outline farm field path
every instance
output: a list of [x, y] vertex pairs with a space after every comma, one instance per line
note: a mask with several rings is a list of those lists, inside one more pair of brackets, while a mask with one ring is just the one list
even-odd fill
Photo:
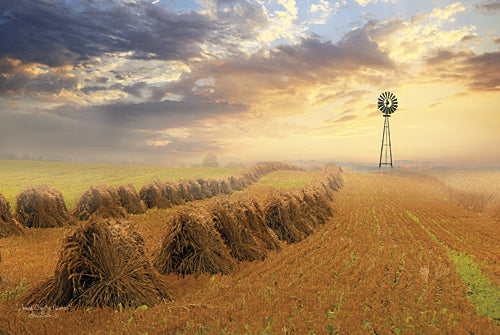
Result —
[[288, 246], [267, 258], [264, 262], [245, 263], [231, 276], [215, 276], [177, 301], [181, 305], [204, 306], [186, 314], [198, 326], [219, 324], [220, 329], [232, 332], [261, 332], [266, 329], [276, 333], [324, 333], [338, 331], [342, 333], [417, 333], [490, 334], [500, 332], [500, 328], [489, 318], [479, 315], [465, 294], [466, 288], [456, 273], [453, 261], [449, 257], [449, 250], [460, 251], [475, 257], [490, 278], [498, 282], [498, 263], [500, 239], [494, 222], [457, 207], [446, 201], [433, 185], [414, 181], [408, 178], [383, 175], [345, 173], [345, 186], [334, 197], [335, 218], [301, 243]]

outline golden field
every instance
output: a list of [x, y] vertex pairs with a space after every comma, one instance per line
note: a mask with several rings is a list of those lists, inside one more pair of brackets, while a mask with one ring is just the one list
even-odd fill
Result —
[[[460, 333], [491, 334], [500, 332], [500, 234], [496, 219], [478, 211], [450, 202], [450, 189], [434, 179], [402, 174], [383, 174], [343, 173], [344, 186], [337, 191], [329, 202], [334, 215], [297, 244], [280, 242], [280, 250], [270, 251], [264, 261], [238, 261], [230, 274], [210, 274], [178, 276], [174, 274], [161, 275], [173, 299], [154, 305], [135, 308], [89, 308], [66, 310], [65, 306], [49, 306], [48, 310], [21, 307], [18, 302], [36, 283], [52, 275], [59, 259], [63, 238], [74, 227], [25, 229], [24, 236], [12, 236], [0, 239], [1, 312], [0, 329], [7, 333], [158, 334], [341, 334], [364, 333], [384, 334], [391, 333]], [[303, 187], [320, 177], [318, 172], [296, 171], [278, 171], [263, 177], [251, 186], [231, 196], [245, 196], [264, 197], [278, 188], [291, 190]], [[144, 238], [148, 256], [152, 254], [169, 228], [166, 223], [173, 214], [188, 205], [181, 205], [166, 209], [150, 209], [144, 214], [126, 216]], [[203, 209], [209, 200], [199, 200], [193, 205]]]

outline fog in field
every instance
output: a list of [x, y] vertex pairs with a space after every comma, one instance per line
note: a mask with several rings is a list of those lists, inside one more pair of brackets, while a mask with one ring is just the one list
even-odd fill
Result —
[[4, 0], [0, 4], [0, 159], [32, 159], [166, 165], [199, 165], [209, 152], [217, 156], [219, 164], [246, 164], [266, 160], [306, 162], [355, 162], [362, 164], [378, 164], [384, 119], [376, 104], [381, 92], [392, 91], [397, 97], [400, 106], [390, 119], [392, 152], [399, 165], [437, 165], [477, 167], [500, 167], [499, 143], [500, 67], [499, 5], [490, 1], [394, 1], [360, 0], [352, 1], [234, 0], [180, 1], [163, 0], [27, 1]]

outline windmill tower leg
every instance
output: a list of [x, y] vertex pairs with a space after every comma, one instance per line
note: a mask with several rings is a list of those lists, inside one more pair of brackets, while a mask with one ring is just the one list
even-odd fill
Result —
[[[393, 168], [392, 162], [392, 158], [391, 141], [390, 136], [389, 119], [390, 115], [384, 115], [384, 127], [382, 140], [380, 156], [379, 163], [379, 170], [381, 167], [381, 165], [389, 165]], [[384, 162], [382, 158], [382, 157], [384, 156]], [[390, 158], [390, 162], [389, 160], [388, 158]]]
[[388, 144], [388, 148], [390, 156], [390, 164], [391, 168], [393, 167], [392, 160], [392, 154], [391, 141], [390, 132], [389, 123], [389, 119], [387, 116], [387, 132]]

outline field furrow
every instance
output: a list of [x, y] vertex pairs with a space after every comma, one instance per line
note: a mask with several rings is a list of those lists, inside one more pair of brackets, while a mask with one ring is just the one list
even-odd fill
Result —
[[[220, 329], [231, 332], [261, 332], [267, 328], [276, 333], [325, 333], [338, 331], [342, 333], [419, 333], [428, 334], [445, 332], [454, 333], [494, 333], [500, 331], [492, 319], [477, 314], [475, 308], [465, 294], [466, 288], [456, 273], [454, 263], [450, 259], [448, 246], [437, 238], [426, 223], [435, 217], [425, 210], [434, 200], [418, 197], [419, 188], [428, 186], [404, 180], [396, 180], [392, 177], [357, 174], [345, 174], [345, 185], [332, 202], [337, 214], [333, 220], [301, 243], [288, 246], [279, 253], [271, 255], [265, 262], [243, 264], [233, 277], [213, 277], [218, 284], [209, 285], [211, 293], [206, 293], [207, 287], [187, 299], [185, 303], [202, 300], [205, 305], [225, 306], [226, 318]], [[446, 216], [452, 204], [442, 203], [444, 209], [434, 208], [435, 216]], [[217, 320], [209, 318], [197, 324], [213, 324]], [[498, 253], [498, 246], [491, 252]]]
[[[301, 242], [282, 246], [280, 251], [270, 251], [265, 261], [240, 262], [230, 275], [187, 275], [184, 279], [172, 274], [163, 277], [174, 300], [144, 309], [117, 311], [106, 309], [66, 312], [58, 319], [31, 319], [23, 312], [8, 312], [30, 331], [46, 327], [48, 332], [128, 333], [231, 334], [307, 334], [412, 333], [491, 334], [500, 332], [498, 322], [477, 312], [477, 306], [469, 299], [470, 291], [458, 274], [454, 256], [458, 252], [469, 256], [478, 262], [484, 275], [493, 281], [492, 290], [498, 290], [499, 274], [500, 240], [493, 221], [478, 214], [457, 207], [445, 199], [439, 189], [430, 184], [399, 176], [345, 173], [343, 188], [333, 196], [334, 217]], [[172, 210], [151, 210], [146, 214], [132, 217], [146, 238], [146, 246], [151, 250], [158, 242], [159, 226]], [[261, 192], [257, 185], [251, 192]]]

